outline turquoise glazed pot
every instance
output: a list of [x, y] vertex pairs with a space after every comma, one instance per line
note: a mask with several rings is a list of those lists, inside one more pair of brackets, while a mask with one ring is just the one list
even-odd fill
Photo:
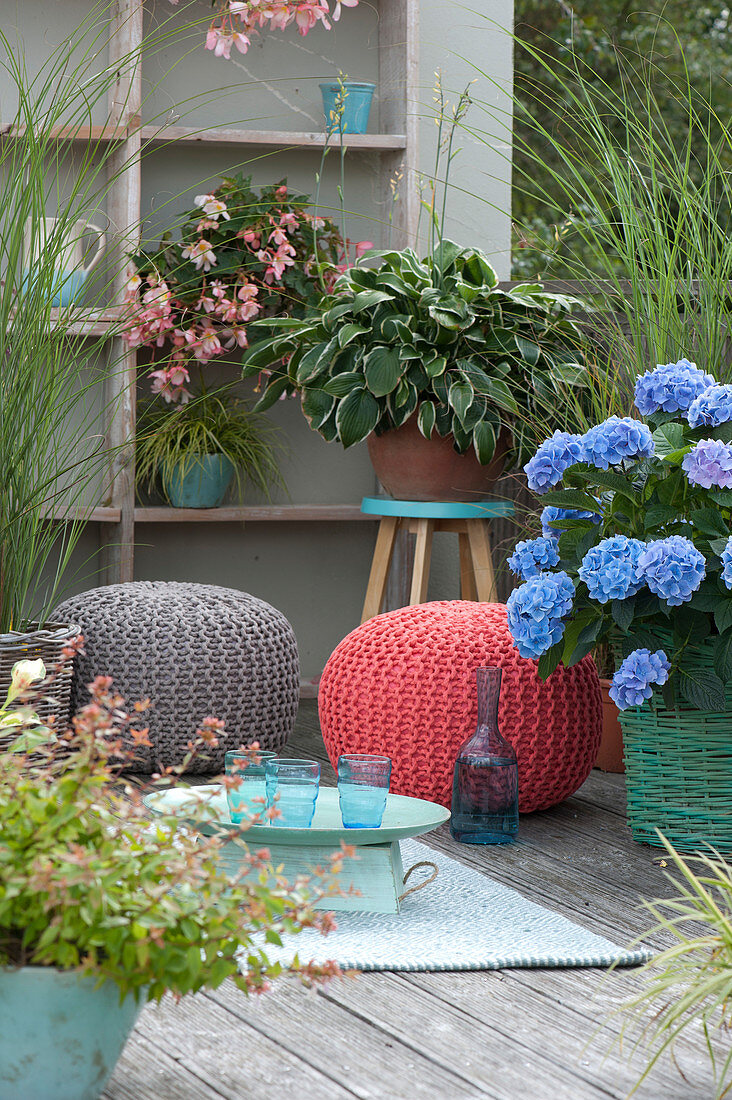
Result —
[[93, 978], [79, 976], [75, 971], [61, 971], [51, 967], [23, 967], [18, 969], [0, 968], [0, 1100], [97, 1100], [114, 1068], [143, 1004], [129, 995], [121, 1004], [118, 987], [109, 981], [97, 989]]
[[234, 475], [234, 466], [228, 458], [220, 454], [204, 454], [196, 457], [181, 476], [179, 467], [170, 479], [162, 478], [164, 493], [174, 508], [212, 508], [221, 505]]
[[352, 134], [362, 134], [366, 132], [375, 84], [369, 83], [345, 82], [343, 86], [345, 91], [342, 117], [339, 123], [334, 118], [337, 98], [340, 86], [337, 82], [320, 83], [327, 130]]

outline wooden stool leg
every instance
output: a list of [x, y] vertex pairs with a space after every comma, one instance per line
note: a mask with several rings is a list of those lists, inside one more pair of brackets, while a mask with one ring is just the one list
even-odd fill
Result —
[[476, 601], [477, 595], [470, 544], [467, 532], [458, 534], [459, 544], [460, 584], [461, 600]]
[[383, 517], [380, 522], [361, 619], [362, 623], [380, 613], [386, 589], [391, 559], [395, 541], [401, 517]]
[[495, 581], [488, 529], [488, 520], [467, 520], [467, 526], [478, 600], [482, 602], [495, 602], [496, 598]]
[[419, 519], [413, 524], [416, 531], [416, 539], [413, 574], [410, 596], [410, 605], [419, 604], [425, 602], [427, 595], [432, 544], [435, 522], [430, 519]]

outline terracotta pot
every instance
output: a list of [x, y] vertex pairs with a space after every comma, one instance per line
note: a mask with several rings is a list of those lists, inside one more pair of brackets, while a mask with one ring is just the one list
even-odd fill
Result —
[[452, 436], [440, 437], [435, 432], [429, 441], [419, 431], [415, 415], [401, 427], [386, 432], [379, 437], [373, 432], [367, 439], [368, 450], [376, 474], [384, 489], [395, 499], [421, 501], [467, 501], [480, 500], [488, 495], [503, 471], [506, 456], [511, 440], [510, 434], [505, 428], [500, 433], [495, 456], [489, 464], [481, 466], [472, 447], [465, 454], [458, 454], [454, 449]]
[[603, 725], [599, 752], [595, 766], [601, 770], [613, 773], [625, 773], [623, 739], [622, 731], [619, 721], [619, 711], [609, 695], [611, 681], [607, 679], [600, 679], [602, 703]]

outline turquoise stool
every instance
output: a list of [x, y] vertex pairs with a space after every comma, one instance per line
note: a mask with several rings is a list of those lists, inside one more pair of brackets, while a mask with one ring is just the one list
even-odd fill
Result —
[[401, 530], [416, 534], [416, 541], [409, 604], [414, 605], [425, 602], [427, 596], [432, 540], [435, 532], [446, 531], [459, 534], [461, 599], [496, 602], [495, 580], [488, 529], [491, 518], [513, 516], [515, 509], [511, 501], [485, 500], [468, 503], [458, 502], [420, 502], [368, 496], [362, 500], [361, 512], [381, 517], [362, 616], [362, 623], [380, 613], [385, 594], [396, 538]]

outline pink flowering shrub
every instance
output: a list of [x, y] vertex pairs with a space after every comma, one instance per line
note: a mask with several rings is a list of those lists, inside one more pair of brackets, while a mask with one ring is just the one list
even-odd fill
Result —
[[215, 192], [199, 195], [182, 228], [180, 244], [165, 236], [156, 255], [134, 255], [125, 298], [131, 314], [125, 337], [132, 346], [164, 349], [151, 374], [152, 390], [169, 402], [188, 401], [191, 368], [248, 346], [247, 323], [260, 316], [303, 315], [307, 306], [316, 303], [347, 265], [346, 248], [335, 223], [307, 211], [309, 196], [290, 194], [285, 181], [265, 188], [259, 194], [251, 188], [251, 180], [240, 175], [225, 177]]
[[[299, 34], [304, 36], [319, 23], [326, 29], [331, 29], [329, 0], [211, 0], [216, 10], [206, 38], [205, 46], [219, 57], [230, 59], [232, 46], [244, 55], [249, 47], [252, 35], [266, 28], [284, 30], [294, 22]], [[356, 7], [359, 0], [335, 0], [332, 17], [336, 22], [340, 17], [342, 7]], [[170, 0], [175, 6], [180, 0]]]
[[[171, 813], [152, 818], [144, 803], [142, 789], [121, 771], [133, 765], [136, 748], [149, 743], [144, 723], [146, 701], [126, 710], [109, 677], [98, 676], [90, 686], [91, 700], [73, 720], [71, 728], [36, 748], [34, 757], [9, 749], [0, 749], [0, 867], [0, 966], [43, 966], [78, 970], [146, 1000], [216, 988], [229, 977], [246, 993], [264, 992], [283, 970], [267, 959], [266, 942], [278, 943], [280, 935], [315, 927], [326, 933], [334, 926], [333, 915], [313, 909], [321, 898], [339, 892], [333, 877], [353, 850], [345, 847], [309, 876], [287, 882], [271, 861], [269, 850], [244, 844], [251, 821], [241, 822], [238, 836], [212, 836], [187, 828]], [[215, 744], [223, 723], [207, 716], [190, 742], [186, 761], [152, 778], [152, 790], [174, 783], [194, 755]], [[295, 963], [287, 970], [308, 983], [323, 981], [339, 973], [336, 963], [321, 965]], [[227, 839], [241, 848], [238, 870], [230, 870], [219, 855]], [[192, 821], [207, 820], [204, 803], [185, 812]], [[32, 709], [39, 693], [27, 686], [24, 697]]]

